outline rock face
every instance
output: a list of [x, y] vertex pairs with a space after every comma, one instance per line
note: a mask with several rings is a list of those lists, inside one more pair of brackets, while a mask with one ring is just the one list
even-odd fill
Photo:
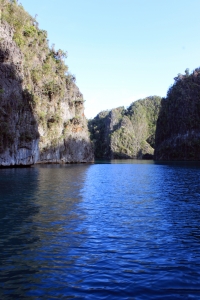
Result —
[[175, 78], [175, 83], [168, 91], [166, 99], [162, 100], [161, 110], [158, 119], [157, 124], [155, 146], [155, 160], [200, 160], [200, 83], [200, 68], [196, 68], [191, 75], [186, 68], [185, 75], [180, 74]]
[[[0, 166], [21, 165], [27, 165], [38, 163], [55, 162], [53, 163], [89, 162], [93, 161], [93, 149], [91, 144], [87, 127], [87, 123], [84, 113], [84, 102], [83, 97], [75, 83], [75, 77], [69, 74], [65, 75], [68, 67], [64, 64], [64, 52], [60, 50], [49, 49], [47, 42], [47, 35], [45, 31], [39, 30], [34, 19], [25, 12], [22, 6], [14, 2], [5, 0], [0, 3], [1, 12], [0, 29]], [[15, 24], [21, 24], [17, 28]]]
[[13, 41], [12, 39], [13, 35], [13, 29], [6, 23], [1, 23], [0, 28], [0, 106], [0, 165], [6, 166], [11, 165], [21, 165], [32, 164], [37, 161], [39, 153], [38, 140], [39, 142], [39, 134], [32, 108], [22, 88], [23, 74], [23, 67], [21, 63], [23, 59], [22, 53]]
[[94, 119], [89, 121], [89, 129], [91, 134], [91, 138], [94, 144], [95, 154], [95, 158], [105, 158], [109, 159], [126, 158], [152, 158], [154, 150], [155, 134], [156, 123], [160, 107], [161, 99], [158, 95], [133, 102], [127, 110], [122, 107], [102, 112], [95, 117]]

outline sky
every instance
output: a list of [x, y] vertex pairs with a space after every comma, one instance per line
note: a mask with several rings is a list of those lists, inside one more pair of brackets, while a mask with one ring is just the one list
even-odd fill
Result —
[[187, 67], [191, 71], [200, 66], [200, 19], [199, 15], [200, 5], [200, 0], [89, 0], [18, 0], [32, 16], [36, 16], [40, 28], [48, 31], [49, 46], [55, 43], [55, 49], [61, 49], [69, 52], [66, 61], [70, 72], [76, 76], [76, 82], [85, 100], [85, 113], [87, 118], [94, 118], [100, 111], [122, 106], [128, 107], [134, 101], [149, 96], [157, 95], [165, 97], [168, 89], [174, 82], [174, 78], [179, 73], [184, 74]]

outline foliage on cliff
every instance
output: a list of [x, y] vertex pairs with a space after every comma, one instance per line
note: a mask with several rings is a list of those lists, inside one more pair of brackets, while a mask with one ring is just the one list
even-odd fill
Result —
[[1, 20], [6, 21], [14, 30], [13, 39], [19, 47], [24, 55], [23, 60], [24, 71], [25, 71], [24, 83], [30, 92], [34, 92], [34, 85], [41, 87], [43, 84], [43, 93], [50, 96], [55, 95], [63, 96], [65, 83], [69, 85], [70, 83], [75, 81], [75, 77], [68, 73], [67, 75], [68, 68], [64, 61], [68, 53], [60, 49], [56, 51], [54, 45], [52, 45], [51, 50], [48, 45], [47, 32], [39, 29], [37, 21], [25, 11], [22, 5], [17, 3], [15, 0], [0, 0], [1, 16]]
[[95, 158], [107, 158], [111, 159], [120, 158], [152, 158], [154, 149], [156, 123], [160, 107], [161, 98], [157, 96], [152, 96], [134, 102], [126, 109], [122, 107], [102, 112], [93, 119], [89, 121], [89, 129], [91, 134], [91, 138], [94, 144], [95, 154]]
[[175, 80], [174, 84], [169, 88], [166, 99], [163, 99], [160, 113], [157, 124], [156, 137], [156, 143], [155, 158], [161, 160], [200, 160], [200, 82], [200, 68], [196, 68], [190, 75], [187, 68], [184, 75], [180, 74], [174, 78]]
[[[60, 156], [63, 151], [59, 150], [59, 146], [67, 147], [66, 138], [75, 143], [77, 139], [81, 140], [90, 147], [87, 124], [84, 113], [83, 97], [75, 83], [75, 77], [69, 73], [65, 60], [67, 53], [60, 49], [56, 51], [54, 46], [48, 47], [47, 32], [39, 28], [37, 21], [26, 12], [21, 4], [14, 0], [0, 0], [0, 30], [1, 34], [0, 41], [0, 97], [2, 100], [0, 104], [0, 108], [4, 109], [3, 105], [15, 102], [15, 107], [11, 105], [11, 111], [9, 115], [14, 121], [7, 124], [8, 137], [4, 133], [3, 148], [1, 151], [7, 151], [12, 144], [15, 143], [15, 152], [21, 149], [20, 140], [16, 134], [15, 128], [17, 123], [19, 126], [19, 113], [26, 117], [24, 121], [19, 128], [20, 132], [26, 124], [32, 118], [31, 122], [35, 122], [34, 135], [30, 134], [30, 128], [24, 131], [23, 137], [30, 142], [39, 138], [39, 150], [45, 160], [45, 156], [50, 157], [48, 151], [56, 153]], [[25, 110], [31, 112], [33, 116], [30, 118], [22, 114], [18, 103], [24, 104], [28, 108]], [[6, 141], [12, 134], [12, 142], [10, 138], [9, 146]], [[74, 119], [78, 119], [78, 124], [73, 122]], [[31, 147], [30, 145], [24, 145], [24, 148]], [[68, 153], [72, 160], [73, 155]], [[12, 75], [9, 79], [7, 73]], [[87, 148], [86, 152], [90, 152]]]

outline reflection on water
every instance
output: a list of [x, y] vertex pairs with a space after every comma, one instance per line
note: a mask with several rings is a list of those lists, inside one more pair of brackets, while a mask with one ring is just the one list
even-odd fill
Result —
[[24, 169], [0, 169], [0, 299], [7, 299], [69, 299], [200, 299], [199, 283], [200, 279], [200, 187], [199, 179], [200, 168], [190, 164], [156, 164], [151, 161], [123, 161], [90, 165], [50, 165]]
[[58, 271], [61, 265], [63, 269], [74, 262], [73, 254], [67, 262], [66, 258], [70, 249], [80, 246], [80, 240], [76, 238], [77, 234], [84, 234], [84, 231], [78, 231], [79, 222], [84, 218], [77, 206], [81, 200], [80, 191], [83, 184], [85, 170], [87, 166], [70, 165], [66, 167], [54, 166], [50, 166], [22, 169], [10, 169], [0, 170], [1, 174], [0, 189], [0, 231], [1, 235], [0, 246], [1, 259], [0, 278], [0, 292], [3, 291], [1, 297], [6, 300], [6, 293], [10, 296], [20, 295], [20, 299], [45, 294], [45, 281], [47, 281], [47, 285], [51, 285], [51, 281], [55, 283], [56, 275], [58, 280], [60, 280]]

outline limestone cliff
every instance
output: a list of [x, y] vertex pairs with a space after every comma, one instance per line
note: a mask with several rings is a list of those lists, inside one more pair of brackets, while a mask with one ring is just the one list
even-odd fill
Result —
[[93, 151], [88, 132], [86, 119], [84, 115], [84, 103], [83, 96], [76, 85], [74, 76], [67, 72], [67, 67], [64, 62], [65, 53], [61, 50], [56, 51], [53, 46], [50, 50], [48, 44], [46, 31], [40, 30], [37, 23], [23, 8], [14, 1], [0, 0], [1, 17], [0, 22], [0, 166], [21, 165], [29, 165], [38, 162], [53, 162], [58, 163], [62, 162], [66, 163], [75, 162], [88, 162], [93, 161]]
[[155, 160], [200, 160], [200, 122], [199, 124], [200, 116], [200, 68], [196, 68], [190, 75], [187, 68], [184, 75], [180, 74], [174, 78], [175, 80], [174, 84], [168, 91], [166, 99], [163, 98], [160, 112], [157, 123], [156, 135], [155, 156]]
[[125, 109], [124, 107], [115, 108], [110, 111], [104, 111], [97, 115], [94, 119], [89, 121], [89, 129], [91, 134], [91, 138], [94, 144], [95, 154], [95, 158], [106, 158], [110, 159], [123, 158], [153, 158], [156, 123], [160, 107], [161, 98], [157, 96], [152, 96], [132, 103], [129, 108]]

